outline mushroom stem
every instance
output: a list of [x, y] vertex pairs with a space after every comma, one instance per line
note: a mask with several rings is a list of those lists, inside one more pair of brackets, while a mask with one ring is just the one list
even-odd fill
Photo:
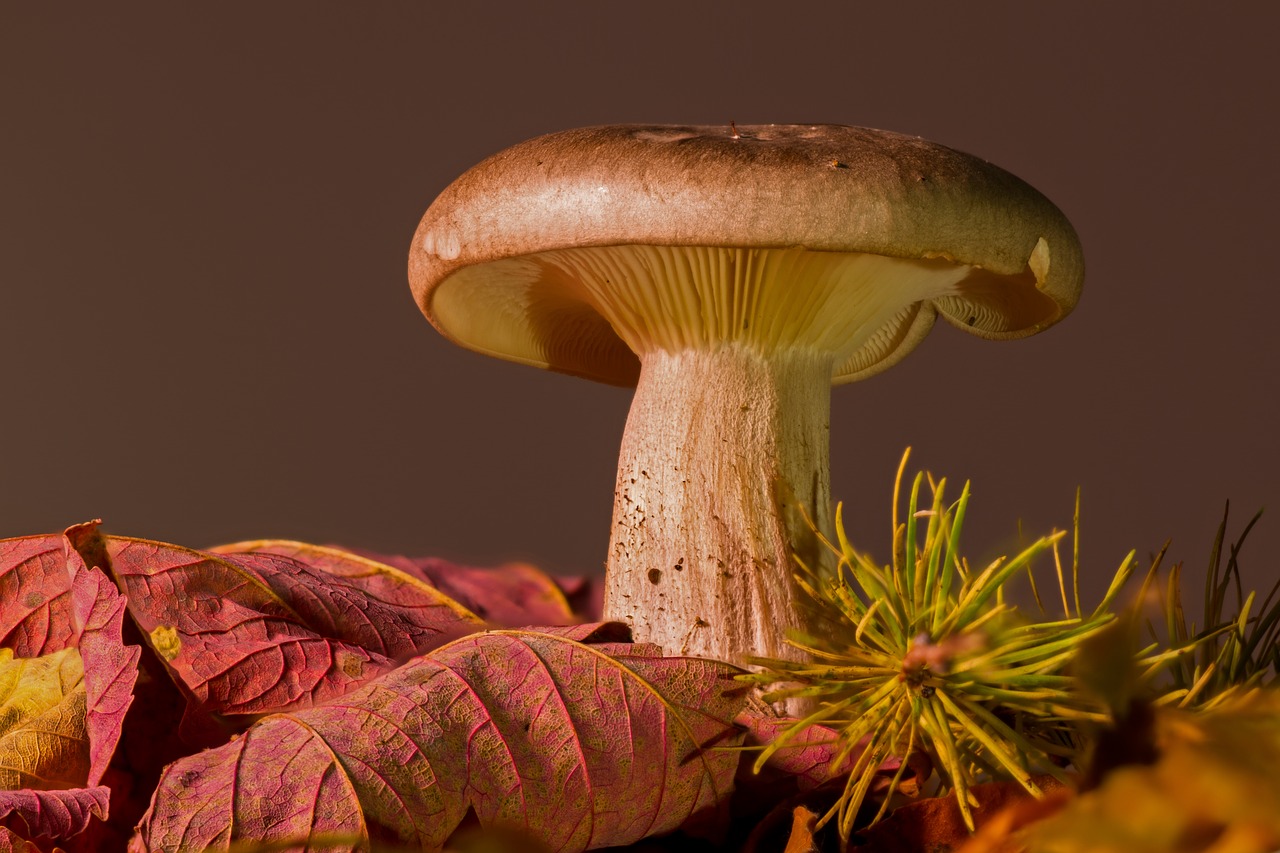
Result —
[[805, 628], [793, 575], [795, 555], [810, 563], [818, 542], [799, 508], [809, 513], [819, 530], [829, 530], [829, 423], [832, 356], [808, 348], [769, 351], [730, 342], [710, 350], [650, 351], [642, 356], [642, 370], [622, 441], [605, 591], [605, 617], [629, 623], [637, 641], [657, 643], [669, 653], [691, 654], [741, 662], [746, 656], [795, 657], [784, 641], [789, 630]]

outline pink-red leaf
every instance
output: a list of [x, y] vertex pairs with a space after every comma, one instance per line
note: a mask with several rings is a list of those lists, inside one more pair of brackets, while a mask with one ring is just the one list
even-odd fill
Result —
[[141, 650], [138, 646], [124, 646], [122, 632], [125, 601], [111, 582], [98, 569], [77, 571], [72, 586], [72, 616], [79, 632], [77, 643], [84, 662], [84, 675], [87, 694], [87, 725], [90, 742], [90, 758], [89, 785], [96, 785], [102, 780], [120, 738], [125, 716], [132, 701]]
[[[799, 791], [808, 791], [850, 771], [861, 754], [860, 747], [851, 751], [840, 766], [833, 765], [843, 748], [839, 732], [823, 725], [812, 724], [789, 736], [786, 743], [771, 754], [762, 770], [762, 776], [788, 779], [794, 782]], [[746, 730], [746, 745], [756, 747], [768, 746], [793, 730], [799, 721], [794, 718], [778, 717], [755, 710], [746, 710], [735, 721]], [[923, 753], [915, 753], [907, 759], [909, 769], [903, 773], [903, 783], [920, 783], [930, 774], [931, 769]], [[887, 787], [901, 766], [902, 758], [888, 755], [878, 767], [880, 777], [872, 789], [879, 790]], [[747, 766], [754, 762], [754, 754], [750, 753], [752, 760]]]
[[344, 573], [330, 568], [322, 570], [284, 555], [267, 553], [212, 554], [146, 540], [108, 537], [105, 544], [112, 571], [127, 596], [131, 615], [202, 712], [231, 714], [262, 713], [309, 705], [341, 694], [354, 685], [394, 667], [397, 659], [420, 653], [480, 626], [478, 618], [430, 586], [417, 582], [390, 568], [366, 561]]
[[529, 624], [566, 624], [577, 621], [562, 590], [551, 577], [531, 565], [520, 563], [512, 563], [489, 569], [455, 565], [443, 560], [427, 558], [413, 561], [420, 572], [444, 592], [462, 602], [470, 602], [470, 607], [494, 625], [516, 627]]
[[283, 599], [289, 602], [311, 625], [325, 634], [393, 658], [401, 658], [426, 651], [481, 627], [480, 618], [430, 584], [399, 569], [347, 551], [288, 540], [267, 540], [219, 546], [210, 551], [258, 574]]
[[[424, 579], [493, 625], [501, 627], [520, 627], [528, 625], [559, 625], [598, 619], [599, 615], [595, 592], [598, 586], [583, 578], [557, 579], [528, 564], [511, 563], [491, 568], [465, 566], [436, 558], [414, 558], [358, 552]], [[567, 594], [581, 605], [576, 613]]]
[[93, 787], [52, 791], [38, 790], [0, 791], [0, 825], [13, 830], [26, 837], [63, 839], [70, 838], [86, 830], [92, 818], [106, 819], [110, 792], [106, 786]]
[[124, 600], [99, 570], [89, 571], [65, 534], [0, 540], [0, 647], [11, 648], [17, 657], [36, 657], [74, 646], [79, 648], [84, 663], [90, 737], [92, 745], [90, 785], [98, 784], [118, 741], [123, 718], [131, 699], [140, 648], [124, 645], [122, 639]]
[[86, 713], [85, 725], [89, 741], [89, 769], [82, 787], [65, 790], [0, 792], [0, 825], [10, 827], [31, 838], [68, 838], [87, 829], [91, 816], [106, 819], [110, 789], [100, 784], [117, 746], [137, 675], [140, 648], [122, 643], [124, 600], [98, 569], [88, 569], [66, 535], [0, 540], [0, 642], [20, 657], [35, 657], [77, 647], [83, 663]]
[[130, 849], [149, 851], [188, 851], [227, 850], [233, 840], [311, 839], [326, 835], [348, 835], [352, 842], [367, 835], [347, 772], [325, 743], [306, 726], [286, 716], [268, 718], [225, 746], [186, 757], [168, 768], [153, 799], [153, 805]]
[[35, 657], [65, 648], [76, 634], [71, 615], [71, 582], [74, 567], [83, 567], [83, 563], [62, 534], [0, 540], [0, 646], [11, 648], [17, 657]]
[[[822, 784], [843, 770], [847, 771], [858, 757], [857, 751], [848, 757], [844, 768], [831, 767], [839, 749], [837, 733], [822, 725], [812, 725], [807, 727], [771, 755], [762, 771], [773, 777], [781, 776], [793, 780], [800, 791], [810, 790]], [[762, 747], [774, 742], [798, 722], [795, 718], [778, 717], [756, 711], [746, 711], [736, 721], [747, 729], [746, 740], [747, 745]], [[754, 763], [755, 754], [749, 753], [750, 761], [744, 763], [749, 767]]]
[[742, 732], [731, 723], [745, 702], [730, 665], [708, 660], [627, 654], [625, 645], [610, 643], [614, 656], [556, 633], [497, 631], [466, 637], [415, 660], [324, 705], [266, 718], [233, 743], [175, 763], [165, 773], [136, 843], [147, 850], [226, 849], [234, 840], [298, 840], [317, 832], [357, 834], [339, 849], [355, 849], [359, 841], [439, 851], [470, 811], [482, 826], [517, 827], [559, 852], [618, 845], [677, 828], [692, 815], [721, 803], [731, 788], [739, 753], [715, 748], [734, 745]]

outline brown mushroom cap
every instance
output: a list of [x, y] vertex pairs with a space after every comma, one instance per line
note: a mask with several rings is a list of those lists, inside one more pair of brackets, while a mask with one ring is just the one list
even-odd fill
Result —
[[[990, 339], [1032, 335], [1064, 317], [1078, 300], [1084, 263], [1077, 236], [1061, 211], [1027, 183], [978, 158], [914, 137], [876, 130], [831, 125], [769, 126], [609, 126], [563, 131], [520, 143], [481, 162], [452, 183], [427, 210], [412, 241], [409, 269], [414, 296], [427, 318], [449, 339], [479, 352], [616, 384], [635, 384], [639, 364], [624, 322], [598, 299], [598, 285], [584, 286], [582, 276], [660, 275], [664, 266], [767, 265], [786, 268], [787, 289], [799, 278], [866, 279], [888, 258], [911, 280], [933, 277], [943, 284], [906, 291], [911, 302], [872, 316], [879, 328], [867, 330], [834, 360], [833, 383], [850, 381], [879, 372], [905, 355], [927, 332], [937, 311], [959, 328]], [[811, 313], [826, 313], [829, 303], [793, 295], [782, 296]], [[673, 331], [643, 331], [663, 347], [686, 340]], [[690, 297], [666, 294], [653, 299], [667, 308]], [[843, 254], [882, 257], [850, 266]], [[676, 306], [677, 312], [706, 315], [706, 306]], [[626, 247], [661, 247], [635, 257]], [[721, 293], [703, 299], [737, 300]]]

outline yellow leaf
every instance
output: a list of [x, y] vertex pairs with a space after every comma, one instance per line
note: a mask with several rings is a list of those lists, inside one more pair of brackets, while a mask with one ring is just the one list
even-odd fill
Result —
[[1259, 689], [1207, 711], [1195, 713], [1159, 708], [1156, 720], [1156, 744], [1160, 755], [1153, 765], [1127, 765], [1108, 773], [1099, 787], [1077, 797], [1056, 814], [1019, 833], [1028, 853], [1270, 853], [1280, 846], [1280, 690]]
[[74, 647], [37, 658], [14, 658], [11, 649], [0, 649], [0, 790], [42, 789], [51, 790], [84, 787], [89, 769], [89, 741], [86, 728], [86, 694], [81, 656]]

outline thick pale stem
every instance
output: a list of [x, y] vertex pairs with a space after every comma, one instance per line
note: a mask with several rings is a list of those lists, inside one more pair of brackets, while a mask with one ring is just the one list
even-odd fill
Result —
[[606, 585], [605, 616], [631, 624], [636, 640], [657, 643], [669, 653], [701, 655], [741, 662], [748, 655], [795, 657], [783, 641], [788, 630], [805, 627], [793, 577], [795, 553], [811, 563], [817, 543], [799, 507], [810, 513], [821, 530], [829, 529], [829, 422], [832, 357], [809, 350], [780, 350], [764, 355], [752, 347], [728, 343], [709, 350], [651, 351], [642, 357], [642, 370], [621, 448]]

